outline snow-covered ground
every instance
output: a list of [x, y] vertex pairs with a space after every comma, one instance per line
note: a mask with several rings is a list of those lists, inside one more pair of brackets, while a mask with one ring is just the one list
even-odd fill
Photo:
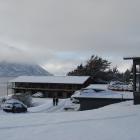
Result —
[[[47, 140], [45, 139], [52, 140], [94, 140], [92, 139], [99, 140], [139, 140], [140, 120], [139, 122], [140, 116], [140, 105], [136, 105], [134, 106], [132, 101], [129, 101], [111, 105], [98, 109], [87, 111], [65, 111], [63, 107], [71, 105], [71, 103], [69, 99], [60, 100], [58, 106], [54, 107], [52, 103], [52, 99], [47, 100], [42, 98], [39, 99], [34, 97], [33, 101], [34, 107], [28, 108], [28, 113], [7, 113], [0, 110], [0, 140]], [[78, 108], [78, 105], [75, 105], [76, 109]]]
[[33, 98], [33, 104], [36, 106], [28, 108], [28, 112], [33, 113], [40, 113], [38, 112], [43, 113], [49, 113], [60, 112], [64, 112], [65, 110], [65, 106], [66, 108], [69, 104], [69, 108], [71, 105], [73, 108], [72, 112], [73, 111], [77, 111], [79, 109], [80, 105], [71, 103], [70, 99], [59, 99], [59, 102], [57, 106], [53, 106], [53, 102], [52, 99], [48, 99], [42, 98], [38, 99], [40, 98]]
[[49, 113], [45, 112], [31, 113], [19, 114], [5, 113], [1, 111], [0, 116], [0, 139], [4, 140], [47, 140], [45, 139], [54, 140], [94, 140], [92, 139], [99, 140], [139, 140], [140, 120], [139, 122], [140, 114], [140, 106], [138, 105], [136, 106], [132, 105], [132, 101], [128, 101], [130, 102], [125, 102], [104, 107], [99, 109], [87, 111], [77, 112], [65, 112]]

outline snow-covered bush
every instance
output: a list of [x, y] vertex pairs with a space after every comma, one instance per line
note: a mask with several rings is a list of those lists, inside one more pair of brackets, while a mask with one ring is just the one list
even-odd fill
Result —
[[0, 98], [0, 108], [1, 110], [1, 105], [7, 100], [5, 99], [7, 98], [4, 97]]
[[29, 107], [33, 106], [32, 105], [32, 98], [30, 94], [28, 93], [17, 93], [11, 97], [14, 99], [16, 99], [22, 102]]

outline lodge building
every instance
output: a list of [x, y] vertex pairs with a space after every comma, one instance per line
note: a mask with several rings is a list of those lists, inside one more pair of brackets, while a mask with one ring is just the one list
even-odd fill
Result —
[[83, 88], [87, 87], [90, 83], [90, 77], [88, 76], [21, 76], [9, 81], [10, 87], [12, 89], [12, 93], [14, 94], [19, 93], [25, 93], [30, 92], [28, 93], [33, 94], [39, 92], [43, 93], [45, 96], [46, 97], [52, 97], [56, 96], [60, 98], [66, 98], [71, 96], [75, 91], [80, 89]]

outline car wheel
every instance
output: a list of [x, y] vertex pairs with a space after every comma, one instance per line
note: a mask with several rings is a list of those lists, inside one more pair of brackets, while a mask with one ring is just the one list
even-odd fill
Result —
[[16, 113], [17, 112], [15, 108], [13, 108], [12, 111], [14, 113]]

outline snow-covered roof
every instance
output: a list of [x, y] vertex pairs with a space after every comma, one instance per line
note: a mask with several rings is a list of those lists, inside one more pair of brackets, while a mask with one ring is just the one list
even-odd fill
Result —
[[[93, 85], [90, 85], [87, 87], [81, 90], [75, 92], [72, 96], [72, 97], [77, 98], [105, 98], [118, 99], [122, 99], [120, 98], [127, 99], [133, 99], [133, 92], [126, 91], [120, 92], [122, 91], [115, 91], [107, 90], [107, 85], [91, 84]], [[99, 92], [96, 92], [96, 90], [99, 90]]]
[[22, 76], [18, 77], [14, 79], [9, 81], [9, 82], [13, 83], [17, 82], [18, 84], [18, 82], [27, 83], [53, 83], [68, 84], [82, 84], [86, 82], [89, 78], [89, 76]]
[[73, 95], [72, 96], [72, 97], [77, 98], [106, 98], [110, 99], [108, 98], [113, 99], [133, 99], [133, 93], [131, 92], [115, 92], [111, 91], [107, 90], [109, 91], [103, 91], [95, 93], [97, 92], [90, 92], [90, 90], [87, 91], [83, 92], [80, 92], [80, 91]]
[[124, 57], [124, 60], [134, 59], [132, 60], [136, 59], [138, 60], [139, 59], [140, 61], [140, 57], [138, 56], [132, 56], [128, 57]]
[[107, 90], [108, 85], [106, 84], [91, 84], [87, 87], [85, 88], [88, 89], [92, 89], [90, 88], [97, 89]]

